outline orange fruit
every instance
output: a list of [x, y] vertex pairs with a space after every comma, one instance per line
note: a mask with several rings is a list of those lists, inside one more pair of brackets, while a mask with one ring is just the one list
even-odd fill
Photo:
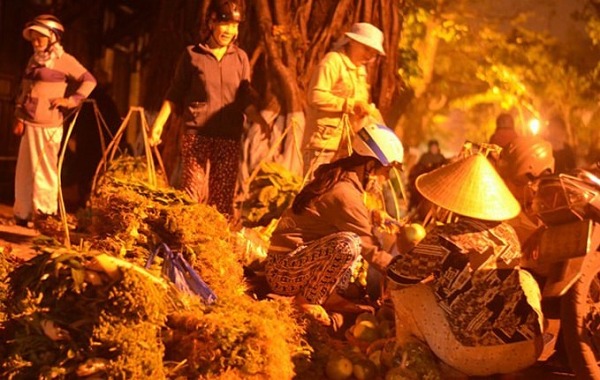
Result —
[[351, 361], [345, 356], [340, 355], [338, 356], [334, 356], [329, 359], [326, 365], [325, 372], [327, 376], [330, 380], [344, 380], [352, 376], [353, 370], [353, 365]]
[[415, 244], [419, 242], [426, 236], [426, 232], [423, 226], [417, 223], [413, 223], [404, 228], [405, 233], [408, 240]]
[[384, 338], [388, 337], [392, 328], [393, 323], [391, 321], [387, 320], [385, 320], [380, 323], [378, 327], [379, 333], [382, 338]]
[[360, 362], [353, 365], [353, 371], [354, 377], [358, 380], [370, 380], [375, 379], [378, 373], [377, 367], [372, 361], [368, 360], [364, 360]]
[[364, 313], [359, 314], [356, 319], [355, 324], [357, 324], [361, 322], [362, 321], [370, 321], [374, 324], [377, 325], [379, 322], [376, 316], [368, 312], [364, 312]]
[[376, 324], [372, 322], [367, 320], [363, 320], [356, 324], [353, 329], [353, 336], [358, 339], [364, 341], [368, 342], [372, 342], [379, 339], [379, 332]]
[[388, 320], [393, 322], [395, 319], [395, 313], [393, 307], [384, 305], [376, 312], [376, 316], [380, 323], [381, 322], [385, 320]]
[[374, 350], [368, 357], [368, 359], [375, 364], [375, 365], [378, 369], [381, 368], [381, 358], [382, 350]]

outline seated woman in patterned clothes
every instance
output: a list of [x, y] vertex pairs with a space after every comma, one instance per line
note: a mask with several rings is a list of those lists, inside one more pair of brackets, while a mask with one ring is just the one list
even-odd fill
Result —
[[349, 156], [321, 166], [317, 169], [313, 180], [301, 190], [293, 202], [292, 207], [284, 212], [272, 236], [266, 264], [266, 278], [272, 290], [279, 295], [293, 296], [299, 307], [327, 326], [331, 321], [321, 305], [345, 302], [335, 291], [345, 289], [349, 282], [353, 267], [361, 256], [374, 268], [384, 272], [392, 257], [389, 253], [381, 250], [377, 239], [373, 234], [371, 215], [362, 198], [370, 180], [387, 181], [391, 167], [402, 164], [403, 156], [402, 145], [395, 133], [384, 125], [370, 124], [357, 132], [353, 142], [353, 153]]
[[541, 335], [543, 318], [541, 312], [539, 287], [530, 274], [519, 267], [521, 253], [518, 238], [513, 228], [505, 221], [519, 214], [520, 206], [486, 158], [475, 154], [418, 177], [416, 184], [418, 191], [433, 204], [451, 212], [459, 218], [456, 222], [434, 227], [422, 241], [409, 252], [400, 253], [388, 266], [388, 277], [391, 281], [391, 294], [396, 315], [397, 345], [403, 346], [410, 338], [425, 342], [440, 360], [468, 376], [483, 376], [516, 372], [535, 363], [543, 347]]

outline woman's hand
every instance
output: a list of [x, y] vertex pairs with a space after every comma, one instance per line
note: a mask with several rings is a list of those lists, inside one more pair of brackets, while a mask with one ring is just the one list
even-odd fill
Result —
[[24, 132], [24, 124], [23, 120], [20, 119], [16, 117], [13, 123], [13, 133], [17, 136], [22, 136]]
[[67, 108], [73, 108], [77, 105], [69, 98], [57, 98], [59, 99], [54, 99], [51, 103], [52, 108], [62, 107]]
[[364, 101], [360, 100], [356, 100], [352, 109], [352, 113], [357, 116], [362, 117], [369, 116], [371, 113], [371, 105], [368, 103]]
[[152, 146], [156, 146], [161, 143], [162, 128], [163, 127], [156, 124], [152, 127], [149, 138], [149, 144]]

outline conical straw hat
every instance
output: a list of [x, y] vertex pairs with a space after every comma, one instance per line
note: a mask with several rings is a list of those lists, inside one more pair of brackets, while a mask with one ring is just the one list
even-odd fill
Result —
[[499, 175], [485, 157], [479, 154], [475, 154], [444, 166], [418, 177], [416, 181], [416, 186], [418, 190], [426, 199], [439, 206], [457, 214], [482, 220], [501, 221], [510, 219], [518, 215], [520, 211], [520, 206]]

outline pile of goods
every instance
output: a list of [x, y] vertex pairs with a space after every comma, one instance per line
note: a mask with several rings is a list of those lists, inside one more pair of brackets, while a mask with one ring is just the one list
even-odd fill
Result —
[[[299, 190], [301, 182], [278, 165], [266, 163], [251, 187], [252, 196], [244, 205], [246, 225], [240, 232], [231, 232], [226, 218], [211, 207], [194, 202], [182, 192], [169, 188], [165, 183], [149, 186], [144, 161], [135, 158], [122, 157], [113, 161], [94, 188], [91, 205], [83, 217], [92, 234], [76, 248], [66, 248], [54, 239], [40, 240], [39, 255], [24, 263], [7, 261], [6, 247], [0, 250], [0, 296], [0, 378], [20, 380], [31, 379], [211, 379], [332, 379], [438, 379], [437, 364], [428, 349], [415, 341], [398, 350], [394, 342], [394, 317], [392, 308], [381, 307], [375, 315], [365, 313], [358, 316], [354, 325], [345, 331], [345, 339], [334, 338], [322, 327], [300, 316], [289, 299], [261, 300], [249, 296], [243, 270], [265, 257], [268, 238], [281, 214]], [[154, 249], [164, 244], [181, 255], [216, 295], [215, 302], [203, 302], [202, 298], [184, 294], [161, 273], [167, 259], [159, 257], [147, 271], [143, 267]], [[359, 267], [352, 280], [365, 287], [367, 263]], [[423, 231], [413, 227], [408, 240], [423, 238]]]
[[[292, 379], [295, 375], [293, 360], [310, 355], [310, 348], [302, 339], [304, 327], [290, 303], [282, 300], [259, 301], [247, 295], [241, 258], [225, 218], [211, 207], [194, 203], [182, 193], [165, 187], [150, 187], [144, 179], [144, 165], [129, 158], [115, 161], [98, 183], [92, 200], [91, 227], [95, 237], [82, 243], [78, 249], [46, 246], [34, 259], [13, 269], [7, 269], [9, 281], [8, 296], [2, 296], [2, 306], [7, 313], [0, 326], [1, 378], [20, 379], [192, 379]], [[210, 306], [177, 290], [170, 281], [161, 276], [161, 259], [148, 270], [142, 268], [153, 249], [164, 242], [174, 251], [180, 252], [218, 297]]]
[[394, 324], [394, 313], [392, 308], [388, 306], [382, 306], [375, 314], [363, 313], [358, 315], [354, 324], [346, 331], [344, 340], [336, 340], [316, 331], [313, 326], [307, 330], [308, 341], [316, 352], [312, 355], [313, 367], [302, 373], [299, 379], [359, 380], [442, 380], [437, 360], [427, 346], [417, 341], [410, 341], [403, 347], [396, 347]]
[[202, 313], [187, 311], [171, 314], [167, 321], [171, 336], [165, 342], [167, 349], [166, 361], [185, 362], [186, 366], [176, 374], [192, 378], [225, 379], [292, 379], [296, 373], [291, 358], [306, 357], [310, 354], [310, 347], [302, 341], [303, 329], [292, 316], [294, 313], [290, 304], [284, 301], [257, 301], [248, 297], [226, 297], [203, 309]]
[[212, 207], [194, 202], [183, 192], [166, 187], [152, 187], [140, 178], [145, 170], [143, 165], [130, 163], [131, 158], [125, 158], [126, 165], [116, 159], [99, 183], [91, 201], [92, 207], [92, 232], [96, 239], [95, 246], [107, 250], [117, 252], [121, 257], [143, 266], [149, 255], [149, 251], [163, 241], [174, 251], [180, 251], [208, 285], [213, 289], [219, 289], [219, 293], [240, 295], [244, 293], [243, 269], [239, 252], [235, 249], [234, 242], [226, 218]]
[[94, 378], [149, 379], [166, 378], [162, 359], [164, 348], [161, 337], [162, 327], [170, 310], [175, 309], [179, 303], [175, 293], [168, 283], [141, 270], [135, 270], [131, 264], [125, 265], [107, 255], [90, 252], [78, 252], [64, 249], [44, 251], [29, 261], [16, 267], [9, 275], [9, 293], [4, 302], [8, 318], [2, 323], [3, 339], [5, 347], [1, 377], [13, 379], [58, 379], [81, 378], [94, 375]]

